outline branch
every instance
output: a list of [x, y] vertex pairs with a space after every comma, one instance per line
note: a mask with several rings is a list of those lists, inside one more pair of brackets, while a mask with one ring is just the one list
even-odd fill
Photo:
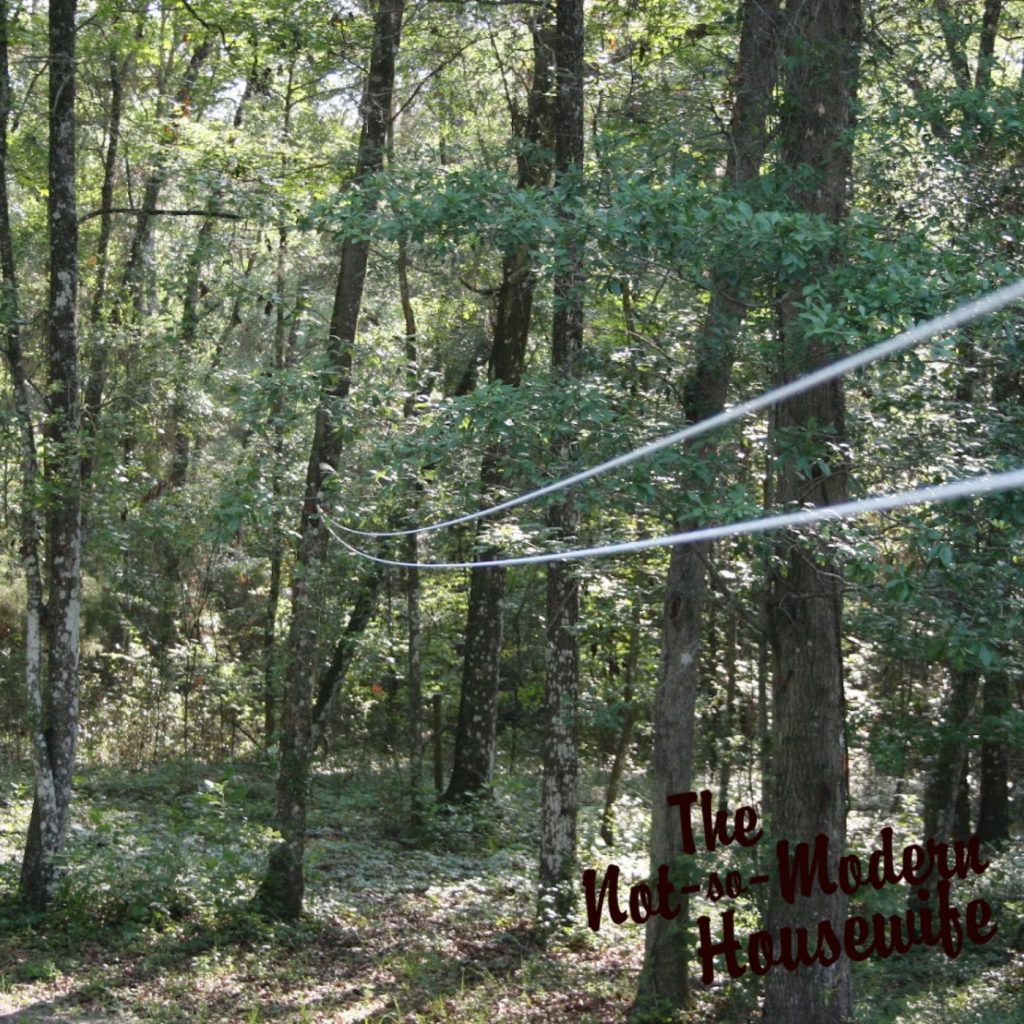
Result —
[[200, 16], [190, 3], [186, 0], [181, 0], [182, 5], [189, 14], [208, 32], [216, 31], [220, 36], [225, 47], [230, 55], [231, 49], [223, 29], [219, 24], [209, 22]]
[[243, 220], [242, 215], [229, 212], [213, 211], [206, 209], [175, 209], [157, 208], [143, 209], [132, 207], [107, 207], [94, 210], [79, 217], [78, 222], [79, 224], [96, 217], [108, 214], [114, 214], [180, 216], [193, 216], [234, 220]]
[[466, 289], [478, 295], [488, 298], [492, 298], [499, 293], [499, 286], [475, 286], [463, 276], [459, 276], [458, 280]]
[[412, 105], [424, 87], [466, 52], [476, 40], [471, 40], [429, 72], [425, 76], [413, 89], [407, 99], [392, 116], [392, 124]]
[[764, 618], [753, 613], [746, 606], [732, 591], [731, 584], [722, 577], [704, 553], [700, 551], [699, 546], [695, 546], [694, 550], [705, 569], [715, 590], [747, 625], [759, 635], [766, 636], [768, 631]]
[[382, 580], [380, 574], [374, 572], [360, 584], [346, 628], [336, 644], [330, 662], [317, 682], [311, 718], [309, 752], [313, 753], [323, 736], [330, 711], [340, 683], [344, 678], [354, 657], [358, 639], [365, 630], [373, 615]]
[[921, 110], [936, 138], [947, 141], [951, 138], [949, 128], [935, 109], [934, 104], [929, 103], [927, 91], [917, 76], [913, 72], [900, 70], [896, 64], [896, 48], [882, 34], [878, 27], [874, 26], [868, 38], [877, 44], [892, 66], [897, 69]]

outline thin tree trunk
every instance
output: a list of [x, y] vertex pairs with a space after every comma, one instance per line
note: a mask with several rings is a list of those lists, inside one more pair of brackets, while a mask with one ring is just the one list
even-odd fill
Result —
[[[103, 247], [109, 240], [109, 212], [101, 213], [101, 273], [90, 311], [90, 322], [95, 326], [106, 322], [118, 326], [125, 322], [124, 302], [128, 303], [130, 322], [138, 322], [145, 310], [145, 277], [146, 261], [151, 250], [155, 212], [170, 169], [165, 157], [159, 160], [145, 181], [141, 203], [128, 249], [128, 254], [110, 310], [104, 308], [108, 268]], [[88, 359], [84, 398], [85, 424], [88, 433], [93, 440], [98, 430], [111, 353], [109, 341], [96, 337]], [[113, 88], [104, 180], [101, 197], [103, 211], [111, 210], [113, 201], [114, 175], [120, 131], [121, 100], [114, 101], [123, 91], [123, 82], [117, 79], [117, 88]], [[182, 107], [190, 96], [203, 64], [213, 49], [213, 39], [207, 39], [197, 46], [190, 59], [178, 89], [177, 106]], [[86, 477], [91, 475], [95, 456], [90, 452], [84, 468]]]
[[285, 431], [283, 420], [285, 409], [285, 390], [284, 375], [289, 366], [299, 338], [299, 327], [305, 307], [304, 299], [300, 293], [292, 311], [292, 323], [286, 334], [287, 323], [283, 307], [279, 307], [278, 318], [274, 331], [273, 354], [273, 396], [270, 403], [270, 416], [273, 435], [271, 446], [272, 469], [270, 475], [270, 577], [263, 614], [263, 741], [270, 747], [276, 740], [279, 692], [278, 635], [278, 608], [281, 601], [282, 575], [285, 557], [282, 503], [284, 499]]
[[[544, 763], [541, 814], [538, 903], [540, 922], [569, 920], [574, 904], [573, 880], [576, 874], [576, 846], [578, 750], [579, 647], [577, 633], [580, 605], [579, 579], [576, 567], [563, 561], [547, 566], [546, 661]], [[584, 0], [557, 0], [555, 40], [556, 68], [555, 133], [556, 182], [566, 188], [567, 198], [582, 191], [584, 147]], [[570, 389], [574, 384], [583, 342], [584, 304], [583, 240], [570, 212], [561, 219], [566, 233], [565, 267], [555, 276], [551, 358], [555, 380]], [[574, 543], [579, 518], [572, 493], [549, 508], [547, 519], [552, 536], [561, 546]], [[576, 448], [575, 426], [553, 442], [554, 465], [572, 464]]]
[[113, 224], [114, 193], [116, 182], [119, 150], [125, 67], [112, 62], [110, 72], [110, 101], [106, 151], [104, 158], [104, 170], [100, 201], [100, 232], [97, 244], [97, 274], [90, 308], [89, 319], [92, 324], [100, 323], [103, 317], [103, 308], [106, 297], [106, 286], [109, 267], [109, 246]]
[[971, 834], [970, 784], [969, 782], [970, 756], [968, 751], [968, 756], [964, 758], [956, 787], [956, 794], [952, 827], [950, 838], [955, 841], [967, 842]]
[[[776, 566], [770, 574], [769, 621], [774, 670], [771, 817], [772, 834], [793, 844], [810, 842], [823, 833], [829, 839], [831, 873], [845, 849], [848, 790], [845, 735], [845, 705], [841, 641], [843, 583], [840, 565], [822, 544], [789, 536], [776, 545]], [[783, 168], [791, 177], [789, 192], [798, 209], [837, 225], [846, 215], [852, 164], [852, 106], [857, 83], [860, 12], [857, 0], [792, 0], [786, 12], [793, 18], [780, 131]], [[844, 395], [841, 383], [833, 382], [793, 398], [776, 409], [771, 434], [782, 455], [775, 482], [775, 499], [784, 506], [835, 504], [847, 496]], [[850, 961], [843, 955], [833, 966], [769, 973], [763, 1015], [774, 1024], [841, 1024], [851, 1013]], [[804, 335], [798, 302], [805, 280], [785, 281], [786, 298], [781, 303], [779, 381], [786, 381], [834, 359], [838, 354], [826, 339]], [[826, 920], [839, 934], [848, 915], [848, 899], [841, 890], [787, 902], [775, 884], [769, 896], [768, 927], [776, 937], [784, 926], [813, 929]], [[798, 439], [804, 453], [810, 448], [828, 468], [801, 472], [785, 447]], [[834, 257], [826, 252], [819, 269], [824, 272]]]
[[[728, 622], [726, 628], [726, 688], [724, 714], [724, 726], [721, 738], [731, 741], [735, 728], [735, 706], [737, 682], [736, 664], [737, 660], [737, 614], [735, 608], [730, 608], [728, 612]], [[733, 754], [731, 743], [722, 757], [719, 780], [718, 808], [724, 809], [730, 806], [729, 801]]]
[[443, 789], [444, 772], [443, 757], [443, 718], [442, 695], [438, 693], [434, 693], [431, 700], [432, 718], [432, 735], [433, 771], [434, 787], [439, 797]]
[[[678, 824], [669, 814], [668, 796], [692, 789], [694, 721], [699, 682], [700, 648], [706, 580], [705, 561], [710, 547], [707, 543], [671, 549], [663, 617], [661, 673], [655, 703], [650, 874], [655, 878], [661, 864], [677, 865], [682, 854]], [[782, 38], [778, 0], [743, 0], [739, 77], [731, 114], [726, 186], [739, 188], [757, 177], [767, 145], [766, 120], [777, 75]], [[692, 423], [721, 411], [727, 397], [735, 339], [743, 320], [744, 307], [735, 294], [742, 286], [730, 286], [724, 268], [713, 268], [714, 287], [697, 341], [696, 366], [684, 389], [684, 417]], [[683, 897], [680, 917], [673, 921], [654, 915], [647, 920], [645, 954], [635, 1009], [638, 1016], [667, 1012], [686, 1004], [689, 994], [686, 923], [689, 902]], [[706, 475], [680, 482], [680, 492], [707, 486]], [[715, 444], [708, 440], [697, 449], [704, 465], [711, 463]], [[677, 523], [682, 530], [694, 521], [683, 515]]]
[[174, 391], [171, 408], [168, 435], [171, 442], [170, 462], [167, 479], [170, 487], [179, 488], [186, 482], [190, 460], [191, 436], [185, 421], [187, 414], [187, 378], [190, 367], [195, 366], [200, 318], [201, 279], [203, 267], [209, 257], [213, 240], [214, 218], [206, 218], [197, 233], [194, 247], [187, 264], [176, 360]]
[[[123, 93], [123, 78], [128, 62], [120, 67], [112, 62], [110, 80], [111, 94], [101, 199], [100, 231], [97, 247], [97, 274], [88, 317], [89, 324], [94, 327], [104, 322], [106, 315], [107, 281], [110, 263], [109, 246], [113, 225], [112, 210], [119, 150]], [[89, 446], [82, 458], [82, 479], [85, 483], [91, 478], [95, 463], [95, 449], [105, 373], [107, 339], [98, 335], [93, 338], [86, 369], [86, 383], [83, 404], [83, 424]]]
[[81, 581], [81, 536], [78, 368], [76, 321], [78, 273], [75, 174], [75, 84], [76, 0], [53, 0], [49, 6], [50, 101], [48, 222], [50, 229], [50, 272], [48, 346], [49, 363], [46, 480], [49, 497], [47, 512], [48, 653], [46, 686], [42, 695], [32, 694], [36, 721], [36, 790], [21, 875], [21, 892], [32, 909], [42, 910], [50, 900], [56, 876], [56, 863], [66, 832], [77, 743], [79, 696], [79, 629]]
[[[342, 415], [350, 390], [354, 347], [369, 252], [368, 240], [346, 240], [343, 246], [327, 350], [327, 366], [322, 379], [307, 474], [292, 581], [292, 609], [282, 713], [275, 816], [283, 840], [272, 850], [258, 899], [265, 912], [274, 917], [294, 920], [302, 911], [304, 888], [303, 865], [310, 762], [337, 684], [352, 655], [338, 650], [320, 681], [316, 698], [319, 715], [314, 715], [314, 684], [317, 660], [318, 575], [325, 558], [328, 537], [323, 518], [331, 503], [325, 490], [325, 479], [335, 472], [343, 452], [344, 424]], [[359, 181], [383, 168], [405, 0], [381, 0], [375, 16], [371, 60], [361, 106], [363, 120], [355, 180]], [[378, 583], [362, 585], [350, 623], [350, 633], [359, 634], [369, 618]]]
[[965, 35], [963, 26], [958, 24], [954, 15], [950, 8], [949, 0], [934, 0], [934, 6], [940, 25], [951, 69], [958, 89], [965, 92], [970, 90], [972, 86], [970, 70], [965, 48]]
[[300, 293], [293, 308], [291, 325], [285, 336], [285, 315], [280, 311], [275, 333], [274, 372], [274, 390], [269, 417], [272, 436], [271, 523], [270, 579], [265, 607], [262, 643], [263, 663], [263, 679], [264, 741], [269, 748], [276, 742], [279, 673], [276, 625], [281, 592], [285, 544], [282, 525], [283, 477], [285, 457], [285, 429], [283, 421], [285, 398], [283, 375], [291, 363], [298, 340], [300, 325], [305, 308], [305, 297]]
[[[133, 318], [138, 321], [147, 310], [147, 268], [153, 248], [153, 234], [159, 201], [170, 172], [170, 161], [168, 155], [162, 154], [146, 179], [122, 280], [123, 294], [130, 298]], [[214, 39], [208, 36], [194, 49], [175, 96], [175, 107], [179, 111], [190, 107], [191, 97], [203, 65], [214, 49]], [[171, 147], [178, 134], [173, 132], [166, 138], [165, 147]]]
[[[282, 527], [283, 476], [285, 455], [285, 430], [283, 418], [285, 400], [284, 375], [297, 343], [299, 325], [304, 308], [304, 299], [300, 288], [293, 310], [291, 328], [287, 327], [285, 296], [289, 231], [283, 220], [278, 226], [278, 247], [275, 285], [277, 297], [274, 339], [273, 394], [269, 418], [272, 441], [270, 552], [270, 580], [264, 613], [263, 644], [263, 732], [265, 744], [270, 748], [276, 740], [278, 691], [277, 640], [276, 625], [280, 595], [285, 542]], [[284, 116], [282, 128], [282, 176], [288, 169], [287, 147], [291, 138], [291, 114], [293, 105], [295, 61], [289, 65], [284, 101]], [[236, 294], [233, 318], [237, 315], [239, 298]], [[242, 116], [243, 106], [240, 102], [236, 120]]]
[[[411, 817], [415, 826], [419, 824], [422, 808], [422, 782], [424, 751], [424, 715], [422, 685], [422, 623], [420, 602], [421, 578], [418, 568], [404, 569], [407, 629], [407, 657], [406, 676], [408, 699], [408, 718], [407, 727], [409, 760]], [[404, 241], [400, 243], [397, 265], [400, 299], [405, 329], [403, 349], [406, 362], [406, 399], [403, 406], [403, 417], [408, 420], [417, 417], [421, 388], [417, 342], [418, 331], [409, 283], [407, 250]], [[410, 534], [405, 540], [405, 560], [411, 563], [419, 561], [418, 535]], [[419, 505], [418, 497], [421, 487], [418, 479], [410, 483], [410, 515], [414, 514]]]
[[982, 30], [979, 37], [978, 58], [975, 79], [975, 88], [980, 91], [987, 91], [991, 86], [991, 79], [994, 62], [995, 45], [1002, 11], [1002, 0], [986, 0], [983, 13]]
[[[41, 613], [43, 602], [43, 584], [40, 557], [41, 524], [37, 504], [39, 471], [35, 430], [31, 412], [29, 385], [23, 361], [20, 330], [20, 310], [7, 183], [8, 130], [11, 107], [8, 31], [10, 13], [7, 0], [0, 0], [0, 272], [2, 276], [2, 306], [0, 318], [4, 333], [4, 349], [11, 377], [15, 408], [21, 443], [22, 506], [20, 519], [21, 553], [26, 582], [25, 682], [29, 708], [33, 755], [37, 771], [35, 822], [30, 828], [29, 841], [40, 845], [43, 837], [39, 829], [40, 805], [45, 819], [52, 821], [57, 819], [54, 789], [46, 773], [49, 761], [45, 730], [42, 671]], [[39, 907], [45, 903], [45, 892], [35, 898], [26, 891], [30, 902]], [[43, 853], [40, 848], [30, 855], [36, 859]]]
[[[462, 678], [452, 772], [444, 799], [455, 802], [489, 790], [493, 777], [506, 573], [505, 568], [471, 569]], [[489, 379], [517, 387], [524, 369], [536, 280], [528, 246], [505, 254], [496, 305], [494, 335], [489, 364]], [[534, 72], [518, 164], [519, 188], [546, 184], [551, 174], [549, 151], [553, 130], [550, 94], [554, 87], [552, 31], [546, 9], [539, 17], [546, 19], [533, 24]], [[485, 496], [500, 486], [504, 479], [501, 447], [491, 446], [484, 453], [481, 466], [482, 492]], [[498, 551], [492, 547], [478, 554], [478, 559], [496, 558]]]
[[769, 654], [767, 636], [762, 636], [758, 643], [758, 656], [757, 679], [758, 696], [757, 715], [758, 769], [763, 815], [768, 813], [770, 790], [771, 748], [771, 738], [769, 722]]
[[637, 718], [637, 710], [634, 702], [636, 680], [640, 651], [640, 633], [641, 599], [637, 580], [631, 610], [631, 617], [626, 660], [624, 668], [623, 705], [623, 719], [609, 776], [607, 781], [600, 830], [601, 837], [608, 847], [615, 843], [614, 807], [619, 795], [626, 764], [633, 740]]
[[[467, 621], [464, 637], [463, 669], [451, 775], [445, 795], [447, 801], [461, 801], [487, 791], [493, 778], [500, 661], [503, 633], [503, 609], [506, 571], [501, 567], [487, 569], [471, 569]], [[492, 461], [485, 452], [485, 466], [480, 476], [485, 480], [490, 476], [486, 464]], [[495, 549], [487, 549], [488, 558], [496, 554]]]
[[[164, 436], [168, 442], [166, 469], [159, 481], [149, 490], [143, 500], [148, 502], [185, 486], [190, 462], [192, 439], [187, 420], [188, 377], [195, 362], [200, 312], [201, 273], [210, 251], [215, 221], [210, 217], [203, 221], [197, 233], [195, 243], [186, 263], [184, 286], [173, 377], [173, 394]], [[179, 642], [179, 612], [180, 608], [181, 556], [170, 534], [158, 536], [153, 547], [153, 556], [159, 570], [154, 599], [161, 612], [150, 628], [152, 651], [162, 672], [168, 652]], [[181, 684], [187, 693], [192, 680], [186, 679]]]
[[937, 748], [932, 755], [925, 791], [923, 815], [925, 837], [945, 842], [953, 838], [956, 826], [960, 784], [967, 768], [968, 754], [968, 728], [973, 716], [978, 693], [980, 676], [977, 671], [962, 671], [949, 669], [949, 688], [941, 718], [942, 734]]
[[1010, 677], [1006, 672], [996, 671], [985, 675], [982, 694], [982, 742], [980, 754], [980, 798], [977, 833], [982, 842], [993, 843], [1008, 839], [1010, 834], [1008, 785], [1009, 779], [1009, 752], [1006, 736], [1008, 725], [1006, 717], [1012, 708]]
[[[980, 683], [980, 672], [947, 666], [951, 685], [941, 718], [942, 736], [929, 769], [923, 811], [925, 836], [942, 841], [964, 838], [970, 833], [969, 749], [967, 731], [974, 717]], [[952, 10], [946, 0], [936, 0], [951, 69], [958, 87], [965, 91], [972, 89], [967, 47], [973, 26], [961, 19], [967, 12]], [[954, 389], [954, 398], [971, 414], [966, 421], [971, 423], [981, 371], [975, 325], [968, 325], [959, 333], [956, 345], [959, 372]], [[978, 46], [974, 90], [981, 94], [990, 90], [996, 40], [1003, 6], [1000, 0], [985, 0]], [[974, 136], [974, 146], [968, 160], [976, 169], [985, 155], [985, 141], [991, 130], [977, 119], [977, 107], [966, 108], [964, 134]], [[987, 182], [981, 195], [976, 186], [968, 188], [964, 227], [969, 233], [991, 201]], [[965, 542], [954, 542], [957, 563], [963, 561], [979, 547], [982, 552], [990, 546], [984, 537], [969, 549]], [[994, 748], [988, 745], [988, 759], [982, 750], [982, 786], [984, 791], [986, 769], [991, 786]], [[962, 616], [969, 612], [960, 599], [955, 610]], [[983, 689], [983, 701], [990, 700], [988, 676]], [[998, 380], [993, 387], [993, 399], [998, 402], [1000, 389]], [[981, 812], [986, 812], [983, 793]], [[990, 789], [989, 810], [994, 792]]]

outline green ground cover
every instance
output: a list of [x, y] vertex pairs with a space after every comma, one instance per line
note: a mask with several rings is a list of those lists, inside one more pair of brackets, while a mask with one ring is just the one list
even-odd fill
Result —
[[[336, 771], [318, 776], [308, 856], [309, 912], [297, 926], [270, 925], [248, 909], [268, 843], [273, 790], [265, 764], [171, 765], [145, 773], [86, 770], [79, 780], [67, 856], [68, 871], [52, 910], [43, 919], [26, 915], [15, 902], [19, 850], [30, 806], [27, 778], [7, 776], [0, 787], [0, 1020], [215, 1022], [540, 1022], [599, 1024], [626, 1019], [642, 954], [643, 933], [637, 926], [604, 924], [597, 935], [587, 929], [582, 906], [578, 923], [542, 944], [533, 925], [536, 785], [527, 776], [502, 778], [493, 805], [484, 814], [436, 813], [414, 828], [401, 804], [402, 781], [393, 771]], [[855, 974], [858, 1024], [924, 1024], [953, 1019], [971, 1024], [1024, 1022], [1024, 854], [1011, 850], [998, 854], [975, 888], [992, 903], [1001, 929], [998, 938], [951, 961], [931, 950], [860, 964]], [[585, 789], [582, 866], [621, 865], [624, 878], [638, 879], [645, 869], [643, 779], [634, 776], [619, 807], [620, 845], [608, 851], [597, 837], [600, 780]], [[698, 989], [687, 1024], [757, 1021], [757, 979]], [[897, 911], [900, 894], [882, 891], [859, 909]], [[857, 817], [852, 841], [870, 849], [873, 821]], [[728, 868], [727, 851], [719, 851], [715, 869]], [[744, 927], [754, 922], [753, 907], [746, 904]], [[718, 912], [698, 901], [695, 914]]]

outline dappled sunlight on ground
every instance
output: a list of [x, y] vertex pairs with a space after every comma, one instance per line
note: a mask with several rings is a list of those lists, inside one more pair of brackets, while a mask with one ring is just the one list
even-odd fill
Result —
[[[68, 854], [73, 870], [47, 921], [28, 919], [12, 901], [29, 800], [24, 779], [12, 786], [0, 818], [0, 1021], [143, 1021], [223, 1024], [268, 1021], [361, 1024], [611, 1024], [625, 1021], [643, 956], [643, 928], [604, 921], [598, 933], [588, 930], [582, 905], [576, 923], [542, 944], [535, 927], [535, 785], [529, 780], [504, 780], [493, 802], [476, 811], [435, 811], [414, 831], [400, 813], [400, 780], [386, 773], [326, 775], [316, 783], [307, 854], [307, 916], [294, 926], [272, 925], [247, 907], [265, 856], [272, 791], [265, 765], [187, 766], [134, 776], [85, 772], [77, 797]], [[858, 1024], [932, 1024], [946, 1008], [969, 1024], [1004, 1024], [1006, 1007], [1024, 1005], [1024, 908], [1021, 904], [1024, 852], [1014, 848], [998, 855], [976, 887], [992, 901], [1005, 939], [950, 961], [931, 952], [857, 965]], [[583, 787], [580, 865], [598, 870], [617, 862], [626, 886], [646, 874], [646, 812], [641, 775], [630, 780], [618, 810], [620, 844], [609, 850], [597, 836], [600, 785]], [[685, 1024], [756, 1024], [757, 979], [696, 989]], [[883, 818], [863, 808], [851, 818], [851, 842], [871, 847]], [[751, 872], [750, 851], [716, 850], [714, 868]], [[695, 898], [692, 914], [718, 914], [716, 906]], [[895, 892], [872, 895], [878, 907], [903, 897]], [[754, 907], [737, 905], [747, 923], [756, 924]]]

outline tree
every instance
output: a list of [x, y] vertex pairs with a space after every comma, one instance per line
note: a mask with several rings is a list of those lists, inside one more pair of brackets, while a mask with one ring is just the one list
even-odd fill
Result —
[[[505, 567], [471, 569], [462, 675], [452, 772], [445, 796], [449, 800], [461, 800], [489, 789], [493, 777], [506, 578]], [[503, 253], [501, 279], [495, 299], [494, 328], [488, 364], [488, 381], [517, 387], [521, 381], [526, 359], [536, 283], [531, 246], [523, 243]], [[533, 76], [524, 120], [513, 106], [513, 128], [523, 131], [519, 141], [517, 187], [522, 190], [546, 184], [551, 176], [551, 149], [554, 127], [550, 94], [554, 83], [554, 44], [550, 15], [544, 8], [530, 24], [533, 47]], [[493, 494], [505, 478], [500, 445], [490, 444], [483, 454], [480, 473], [484, 495]], [[487, 544], [476, 558], [480, 561], [496, 557], [498, 548]]]
[[[654, 791], [652, 799], [651, 870], [654, 876], [661, 864], [677, 864], [681, 855], [680, 837], [666, 800], [670, 795], [691, 790], [694, 771], [695, 712], [701, 672], [700, 652], [706, 585], [705, 564], [711, 545], [704, 543], [672, 548], [664, 602], [661, 671], [654, 712]], [[777, 1], [748, 0], [743, 4], [738, 74], [726, 144], [725, 188], [738, 198], [753, 192], [768, 142], [767, 122], [783, 37]], [[725, 407], [738, 332], [744, 319], [745, 295], [751, 291], [742, 267], [719, 266], [712, 268], [713, 285], [696, 344], [695, 364], [683, 387], [683, 416], [690, 423], [713, 416]], [[678, 920], [653, 915], [647, 922], [645, 955], [637, 999], [637, 1010], [646, 1014], [685, 1005], [688, 997], [688, 972], [680, 966], [686, 962], [685, 910]], [[708, 438], [696, 449], [691, 470], [679, 481], [681, 493], [708, 488], [714, 481], [715, 440]], [[675, 525], [680, 530], [696, 524], [695, 517], [680, 516]]]
[[[33, 909], [43, 910], [53, 894], [57, 862], [67, 827], [78, 735], [79, 685], [79, 632], [81, 589], [81, 467], [78, 446], [80, 416], [76, 319], [78, 283], [76, 184], [75, 42], [76, 0], [54, 0], [49, 7], [50, 72], [49, 77], [49, 269], [48, 370], [45, 479], [49, 497], [46, 516], [47, 650], [45, 678], [40, 671], [38, 623], [42, 609], [35, 526], [30, 522], [22, 529], [29, 589], [28, 668], [35, 762], [35, 793], [21, 876], [22, 895]], [[23, 395], [19, 402], [22, 418], [24, 472], [30, 504], [35, 495], [31, 424]], [[8, 351], [17, 390], [24, 391], [16, 338], [9, 337]], [[30, 508], [23, 514], [30, 518], [36, 513]]]
[[[833, 866], [845, 849], [848, 790], [842, 643], [842, 568], [826, 542], [788, 536], [777, 545], [769, 583], [768, 613], [773, 666], [772, 781], [769, 806], [771, 835], [794, 843], [813, 842], [818, 834], [828, 835]], [[853, 103], [857, 85], [860, 7], [849, 0], [793, 0], [786, 9], [792, 24], [787, 56], [780, 129], [781, 171], [794, 208], [831, 226], [840, 225], [848, 209], [852, 169]], [[773, 499], [781, 505], [833, 504], [846, 498], [848, 466], [842, 381], [836, 381], [802, 393], [776, 408], [770, 427], [779, 456], [773, 482]], [[839, 258], [830, 237], [794, 274], [780, 281], [778, 380], [786, 381], [834, 359], [837, 346], [831, 334], [809, 331], [803, 309]], [[842, 956], [834, 966], [772, 972], [767, 981], [763, 1015], [777, 1024], [841, 1024], [852, 1010], [848, 959]], [[818, 892], [789, 904], [774, 884], [769, 899], [768, 928], [776, 933], [784, 926], [813, 928], [826, 919], [839, 934], [848, 915], [846, 894]]]
[[[578, 752], [577, 723], [579, 688], [579, 581], [576, 567], [564, 561], [547, 566], [545, 726], [539, 875], [541, 916], [547, 913], [546, 901], [551, 900], [555, 918], [568, 919], [574, 905], [572, 882], [575, 872]], [[558, 0], [556, 7], [555, 46], [556, 81], [555, 124], [556, 185], [563, 189], [567, 243], [554, 283], [555, 308], [552, 329], [551, 359], [556, 383], [570, 387], [576, 375], [583, 342], [584, 294], [583, 240], [573, 220], [581, 198], [584, 157], [584, 14], [582, 0]], [[553, 536], [562, 544], [571, 543], [577, 533], [578, 515], [572, 494], [550, 507], [547, 520]], [[563, 434], [554, 441], [555, 465], [565, 465], [575, 451], [574, 437]]]
[[[322, 376], [304, 492], [292, 581], [291, 619], [282, 709], [276, 804], [276, 819], [283, 840], [273, 849], [259, 895], [259, 903], [269, 915], [292, 920], [302, 912], [304, 888], [303, 865], [310, 763], [338, 684], [350, 662], [352, 639], [364, 629], [372, 611], [376, 587], [376, 575], [363, 585], [344, 634], [326, 670], [317, 673], [317, 573], [322, 569], [329, 537], [324, 519], [330, 504], [327, 482], [337, 471], [344, 447], [344, 407], [350, 391], [354, 347], [369, 253], [369, 239], [346, 239], [343, 244], [334, 303], [326, 349], [327, 365]], [[372, 51], [361, 107], [362, 125], [355, 178], [358, 182], [383, 169], [405, 0], [381, 0], [375, 15]]]

